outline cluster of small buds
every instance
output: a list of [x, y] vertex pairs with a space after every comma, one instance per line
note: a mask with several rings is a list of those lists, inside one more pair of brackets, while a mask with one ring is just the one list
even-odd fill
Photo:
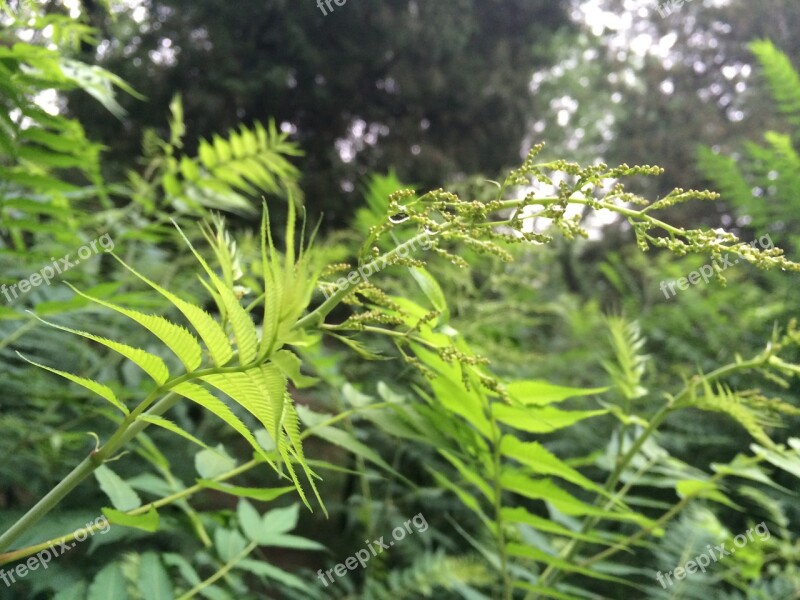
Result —
[[[653, 246], [669, 250], [669, 251], [679, 257], [687, 255], [690, 251], [691, 247], [682, 240], [674, 237], [649, 237], [648, 240]], [[644, 229], [640, 227], [636, 229]]]
[[426, 379], [431, 381], [437, 379], [438, 374], [426, 366], [417, 358], [413, 356], [403, 353], [403, 357], [405, 362], [414, 368]]
[[390, 261], [390, 264], [395, 265], [410, 267], [424, 268], [426, 265], [425, 261], [421, 259], [410, 257], [401, 257], [397, 256], [394, 260]]
[[511, 171], [506, 179], [506, 185], [515, 186], [519, 185], [522, 186], [529, 185], [531, 176], [539, 169], [534, 161], [538, 155], [544, 148], [544, 144], [540, 143], [532, 147], [522, 165], [517, 169]]
[[506, 403], [511, 403], [511, 399], [504, 385], [496, 378], [481, 373], [477, 373], [482, 387], [496, 394]]
[[459, 256], [451, 253], [437, 246], [430, 248], [434, 253], [443, 258], [447, 260], [456, 266], [460, 268], [468, 268], [469, 266], [466, 260]]
[[452, 363], [454, 360], [458, 362], [462, 365], [468, 365], [472, 366], [481, 365], [488, 365], [489, 361], [487, 358], [480, 356], [466, 354], [452, 346], [446, 346], [448, 347], [439, 348], [437, 351], [441, 359], [448, 363]]
[[636, 194], [624, 191], [608, 195], [604, 198], [607, 200], [614, 200], [623, 203], [642, 206], [649, 206], [649, 201]]
[[432, 191], [427, 195], [431, 203], [438, 211], [448, 207], [460, 204], [462, 201], [457, 195], [441, 188]]
[[335, 263], [326, 266], [323, 270], [321, 274], [322, 277], [329, 277], [329, 276], [344, 272], [348, 272], [352, 270], [352, 266], [348, 263]]
[[602, 162], [595, 165], [591, 165], [583, 168], [581, 172], [581, 180], [588, 181], [595, 180], [599, 178], [603, 178], [605, 173], [608, 171], [608, 165]]
[[371, 324], [394, 325], [401, 325], [406, 321], [399, 316], [391, 315], [381, 310], [369, 310], [351, 315], [340, 325], [344, 329], [351, 329], [358, 330], [363, 329], [364, 325]]
[[648, 240], [655, 245], [660, 245], [661, 243], [668, 244], [671, 240], [664, 238], [653, 238], [648, 236], [647, 232], [650, 228], [649, 224], [633, 223], [633, 229], [638, 249], [643, 252], [649, 251], [650, 247], [648, 243]]
[[632, 166], [624, 163], [616, 167], [610, 169], [601, 176], [606, 179], [617, 179], [623, 177], [629, 177], [638, 175], [645, 176], [659, 176], [664, 173], [664, 169], [660, 167], [651, 165], [638, 165]]
[[[465, 247], [477, 253], [493, 255], [509, 262], [512, 258], [505, 246], [522, 242], [549, 243], [553, 238], [545, 233], [527, 231], [526, 220], [535, 216], [551, 219], [554, 229], [567, 238], [588, 237], [588, 233], [581, 225], [581, 217], [567, 218], [567, 209], [570, 204], [579, 204], [595, 209], [610, 209], [625, 217], [633, 229], [638, 247], [644, 252], [655, 246], [681, 256], [696, 252], [712, 256], [716, 278], [724, 284], [721, 264], [728, 264], [722, 258], [730, 252], [761, 268], [781, 268], [800, 272], [800, 265], [787, 260], [777, 248], [759, 249], [743, 243], [734, 234], [702, 229], [687, 230], [670, 225], [651, 216], [651, 211], [662, 210], [692, 199], [715, 200], [719, 194], [706, 191], [676, 189], [654, 203], [627, 191], [618, 179], [625, 177], [661, 175], [664, 169], [650, 165], [632, 166], [625, 164], [612, 168], [602, 163], [585, 167], [561, 159], [537, 164], [536, 158], [543, 148], [541, 144], [533, 147], [521, 167], [511, 172], [501, 187], [498, 199], [485, 200], [463, 200], [453, 193], [438, 189], [419, 195], [413, 190], [400, 190], [390, 195], [384, 221], [370, 229], [359, 256], [362, 261], [379, 259], [383, 265], [425, 266], [423, 260], [381, 251], [384, 236], [408, 238], [394, 235], [399, 227], [406, 233], [414, 227], [419, 237], [427, 236], [426, 251], [465, 269], [469, 266], [466, 260], [457, 254], [455, 248]], [[409, 326], [409, 318], [386, 293], [371, 284], [358, 283], [344, 300], [358, 306], [364, 306], [355, 293], [366, 299], [370, 309], [350, 317], [342, 326], [358, 329], [368, 322]], [[504, 397], [506, 393], [499, 381], [478, 372], [476, 365], [483, 364], [479, 357], [464, 356], [452, 347], [440, 350], [442, 360], [460, 362], [465, 386], [476, 380], [472, 373], [477, 373], [482, 386]], [[407, 332], [409, 336], [441, 315], [433, 310]], [[524, 198], [520, 200], [503, 200], [505, 192], [514, 187], [523, 187]], [[403, 353], [406, 361], [429, 377], [433, 375], [418, 360]], [[538, 184], [555, 187], [557, 198], [530, 189]], [[347, 270], [351, 267], [345, 264], [328, 267], [329, 274]], [[643, 206], [641, 210], [632, 210], [629, 206]], [[535, 207], [535, 213], [528, 212], [527, 207]]]
[[395, 206], [400, 205], [416, 196], [416, 192], [412, 189], [403, 189], [394, 192], [390, 194], [388, 199], [391, 213], [396, 211], [391, 207]]
[[706, 190], [685, 190], [681, 188], [674, 188], [667, 196], [648, 205], [646, 211], [655, 210], [662, 210], [673, 206], [682, 203], [692, 200], [707, 201], [713, 201], [719, 199], [720, 195], [718, 193]]
[[420, 331], [422, 327], [441, 316], [441, 312], [437, 311], [430, 311], [421, 317], [417, 322], [412, 329], [412, 331]]
[[484, 241], [470, 237], [463, 238], [463, 243], [478, 253], [495, 255], [505, 262], [513, 262], [513, 255], [497, 244], [491, 241]]
[[583, 169], [578, 163], [570, 162], [563, 160], [559, 159], [550, 163], [549, 167], [553, 170], [562, 172], [568, 175], [576, 176], [580, 176], [583, 170]]
[[385, 292], [380, 288], [368, 282], [364, 282], [359, 285], [358, 294], [359, 294], [374, 304], [394, 311], [401, 312], [401, 307]]

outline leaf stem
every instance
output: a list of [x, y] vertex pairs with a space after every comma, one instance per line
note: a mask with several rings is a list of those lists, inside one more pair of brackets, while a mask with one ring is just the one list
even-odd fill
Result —
[[177, 600], [187, 600], [193, 597], [226, 575], [231, 570], [242, 560], [248, 556], [258, 545], [254, 542], [250, 542], [243, 550], [224, 565], [212, 576], [200, 583], [184, 594], [177, 598]]
[[[648, 425], [645, 429], [615, 466], [604, 487], [605, 491], [611, 491], [617, 484], [624, 470], [633, 459], [649, 437], [653, 435], [670, 413], [686, 406], [687, 399], [691, 398], [695, 388], [703, 380], [710, 382], [718, 380], [735, 372], [761, 366], [769, 361], [775, 351], [775, 347], [770, 346], [750, 360], [731, 363], [719, 368], [703, 376], [697, 376], [691, 380], [677, 396], [665, 404], [650, 420]], [[560, 558], [566, 561], [571, 561], [584, 543], [579, 540], [572, 540], [561, 553]], [[545, 569], [540, 578], [539, 586], [544, 586], [550, 583], [551, 579], [559, 579], [563, 572], [551, 565]], [[585, 533], [593, 528], [600, 521], [600, 517], [593, 516], [586, 519], [581, 528], [581, 533]], [[650, 531], [653, 527], [641, 530], [641, 534], [634, 541]], [[525, 599], [534, 599], [540, 597], [532, 592]], [[677, 506], [686, 506], [683, 500]], [[599, 495], [595, 502], [601, 498]]]

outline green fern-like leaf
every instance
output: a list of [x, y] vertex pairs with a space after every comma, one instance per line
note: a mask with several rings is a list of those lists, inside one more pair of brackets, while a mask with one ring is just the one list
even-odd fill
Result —
[[239, 353], [239, 359], [243, 365], [249, 365], [255, 361], [258, 343], [256, 330], [253, 321], [246, 312], [233, 292], [214, 272], [205, 260], [197, 251], [179, 227], [178, 231], [208, 275], [218, 295], [216, 296], [220, 302], [220, 310], [230, 321], [237, 343], [237, 349]]
[[[278, 425], [276, 404], [283, 403], [283, 392], [278, 399], [271, 397], [262, 377], [261, 367], [255, 367], [242, 372], [203, 375], [202, 380], [218, 389], [244, 408], [249, 412], [273, 435]], [[280, 446], [280, 438], [276, 438], [276, 443]]]
[[17, 354], [25, 361], [33, 365], [58, 375], [83, 387], [102, 397], [119, 410], [126, 416], [130, 413], [129, 409], [120, 401], [109, 387], [96, 381], [56, 369], [47, 366], [30, 360], [18, 352]]
[[150, 315], [122, 307], [98, 298], [87, 295], [73, 287], [74, 291], [81, 296], [98, 304], [104, 306], [122, 314], [137, 322], [161, 340], [180, 360], [189, 372], [196, 370], [202, 362], [202, 349], [198, 341], [191, 333], [181, 326], [177, 325], [158, 315]]
[[42, 319], [38, 319], [42, 322], [54, 328], [77, 335], [101, 344], [116, 352], [130, 360], [144, 371], [159, 385], [163, 385], [169, 378], [169, 371], [163, 360], [159, 357], [137, 348], [99, 336], [53, 323]]
[[490, 583], [493, 577], [484, 564], [475, 557], [469, 556], [449, 556], [441, 552], [433, 553], [423, 552], [418, 555], [411, 566], [405, 569], [389, 571], [385, 579], [371, 578], [367, 581], [363, 597], [367, 600], [382, 600], [386, 598], [398, 599], [435, 598], [440, 597], [442, 590], [459, 593], [463, 597], [480, 597], [476, 589]]
[[216, 365], [220, 367], [228, 363], [233, 355], [233, 351], [221, 326], [203, 309], [184, 300], [155, 283], [138, 272], [114, 255], [121, 264], [137, 277], [152, 287], [173, 304], [182, 313], [195, 329], [203, 341]]
[[184, 382], [173, 387], [172, 391], [196, 403], [221, 419], [243, 437], [253, 448], [260, 457], [275, 467], [275, 463], [270, 458], [251, 432], [226, 404], [203, 387], [196, 384]]
[[298, 171], [286, 158], [301, 155], [298, 147], [287, 140], [287, 135], [279, 132], [273, 121], [266, 128], [258, 122], [251, 129], [241, 125], [238, 131], [231, 130], [226, 139], [216, 134], [210, 141], [201, 140], [197, 159], [183, 158], [174, 168], [164, 174], [164, 186], [169, 194], [206, 207], [246, 213], [254, 213], [254, 207], [246, 197], [264, 193], [286, 196], [293, 194], [299, 196]]
[[603, 362], [605, 368], [625, 402], [626, 408], [626, 413], [630, 413], [630, 404], [635, 400], [645, 395], [647, 391], [642, 384], [647, 362], [649, 357], [642, 352], [645, 343], [638, 322], [629, 322], [620, 317], [607, 317], [607, 323], [615, 356], [615, 362]]
[[751, 402], [751, 399], [735, 391], [723, 384], [717, 384], [713, 390], [708, 381], [703, 379], [703, 394], [699, 397], [695, 398], [692, 405], [703, 410], [722, 413], [727, 415], [736, 421], [755, 439], [765, 446], [771, 448], [776, 446], [763, 428], [772, 422], [767, 419], [766, 414]]
[[779, 110], [786, 115], [790, 123], [796, 127], [800, 128], [800, 75], [793, 66], [787, 55], [774, 46], [773, 42], [766, 40], [761, 40], [750, 43], [750, 48], [761, 64], [764, 75], [771, 89]]

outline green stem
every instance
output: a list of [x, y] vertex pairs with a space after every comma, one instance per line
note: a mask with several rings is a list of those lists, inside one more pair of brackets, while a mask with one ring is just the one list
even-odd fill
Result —
[[18, 339], [37, 326], [39, 322], [35, 319], [31, 319], [19, 327], [13, 332], [6, 337], [0, 340], [0, 349], [2, 349]]
[[[657, 429], [672, 410], [672, 402], [663, 406], [650, 421], [647, 427], [621, 459], [616, 463], [615, 467], [604, 486], [604, 490], [610, 491], [615, 487], [628, 464], [634, 458], [645, 442]], [[582, 545], [580, 540], [573, 539], [567, 545], [559, 557], [566, 561], [571, 561]], [[562, 571], [551, 564], [545, 569], [540, 578], [539, 586], [547, 586], [551, 578]], [[599, 521], [601, 517], [593, 516], [586, 519], [583, 523], [580, 532], [585, 533], [595, 527]], [[595, 503], [603, 497], [598, 494]], [[538, 596], [529, 595], [530, 598], [537, 598]]]
[[[616, 464], [604, 487], [605, 491], [611, 491], [617, 484], [624, 470], [633, 459], [646, 441], [657, 429], [671, 412], [685, 406], [687, 400], [701, 379], [695, 378], [674, 399], [663, 406], [651, 419], [647, 427], [621, 459]], [[718, 380], [738, 371], [759, 367], [769, 362], [776, 349], [769, 347], [764, 351], [750, 360], [729, 364], [715, 370], [703, 377], [706, 381], [711, 382]], [[584, 542], [577, 540], [572, 540], [564, 549], [558, 558], [571, 562]], [[551, 578], [557, 578], [562, 574], [561, 570], [550, 565], [545, 570], [540, 579], [540, 586], [549, 585]], [[581, 533], [585, 533], [596, 525], [600, 521], [600, 517], [593, 517], [586, 518], [581, 528]], [[527, 600], [538, 598], [538, 594], [531, 593], [526, 596]], [[595, 503], [602, 497], [598, 495]]]
[[[50, 543], [60, 543], [74, 540], [76, 534], [83, 532], [93, 533], [99, 527], [93, 526], [79, 529], [73, 532], [43, 543], [0, 555], [0, 566], [34, 554], [48, 547]], [[152, 508], [157, 509], [192, 495], [206, 488], [201, 483], [190, 487], [138, 508], [127, 512], [128, 515], [135, 516], [146, 513]], [[332, 425], [342, 418], [367, 410], [391, 406], [393, 404], [387, 402], [349, 410], [345, 413], [333, 416], [315, 427]], [[254, 459], [223, 474], [213, 479], [215, 481], [225, 481], [250, 470], [263, 462], [259, 459]], [[304, 439], [313, 434], [314, 427], [304, 430], [300, 439]], [[155, 407], [147, 414], [154, 414]], [[137, 423], [143, 423], [147, 427], [147, 422], [137, 421]]]
[[[0, 555], [0, 566], [32, 555], [53, 545], [72, 541], [80, 534], [93, 535], [101, 526], [93, 524], [86, 527], [80, 528], [69, 534], [60, 536], [42, 543], [4, 554]], [[201, 484], [196, 484], [165, 497], [132, 510], [125, 512], [131, 516], [137, 516], [173, 503], [208, 488]], [[227, 472], [214, 478], [212, 481], [223, 482], [247, 471], [264, 462], [262, 460], [254, 459]]]
[[258, 545], [254, 542], [250, 542], [243, 550], [224, 565], [212, 576], [200, 583], [184, 594], [177, 598], [177, 600], [188, 600], [226, 575], [231, 570], [242, 560], [248, 556]]
[[[107, 443], [87, 456], [63, 479], [22, 517], [0, 536], [0, 551], [6, 550], [10, 545], [52, 510], [77, 486], [123, 446], [150, 424], [146, 421], [138, 420], [128, 423], [127, 418]], [[178, 402], [181, 398], [177, 394], [169, 393], [158, 402], [147, 412], [151, 415], [160, 416]]]
[[502, 472], [502, 460], [501, 453], [502, 433], [494, 416], [490, 402], [489, 401], [488, 410], [492, 435], [493, 467], [493, 485], [494, 499], [493, 506], [496, 528], [496, 540], [498, 552], [500, 558], [504, 600], [513, 600], [513, 586], [508, 568], [508, 559], [506, 548], [505, 526], [502, 514], [503, 507], [502, 500], [503, 489], [501, 480]]
[[628, 548], [650, 533], [654, 530], [663, 526], [671, 520], [687, 506], [689, 502], [696, 497], [692, 495], [688, 495], [683, 498], [661, 517], [651, 525], [641, 529], [616, 544], [597, 554], [579, 563], [581, 567], [587, 567], [597, 562]]
[[[319, 306], [313, 311], [297, 321], [293, 329], [306, 329], [312, 327], [318, 327], [322, 325], [326, 316], [350, 293], [352, 292], [353, 286], [346, 286], [338, 289]], [[366, 265], [373, 272], [379, 271], [379, 262], [382, 263], [383, 258], [391, 254], [391, 252], [375, 259]], [[421, 240], [430, 236], [428, 232], [418, 234], [409, 240], [406, 244], [412, 245]], [[447, 227], [443, 227], [438, 233], [444, 232]]]

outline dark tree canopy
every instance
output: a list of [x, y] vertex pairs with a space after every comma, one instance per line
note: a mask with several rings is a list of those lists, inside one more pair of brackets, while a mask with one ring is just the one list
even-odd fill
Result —
[[190, 141], [245, 121], [274, 119], [295, 133], [306, 154], [304, 188], [312, 210], [325, 211], [332, 222], [346, 220], [366, 172], [395, 166], [401, 178], [423, 186], [436, 186], [458, 174], [481, 172], [493, 177], [501, 169], [517, 162], [533, 105], [528, 83], [533, 72], [551, 59], [549, 39], [567, 23], [563, 3], [544, 0], [351, 1], [325, 15], [312, 1], [248, 0], [227, 3], [179, 0], [152, 0], [144, 4], [148, 13], [118, 13], [116, 21], [100, 16], [104, 37], [92, 59], [120, 75], [148, 96], [148, 102], [125, 101], [129, 114], [121, 137], [119, 123], [105, 115], [88, 114], [96, 109], [89, 103], [72, 101], [71, 110], [89, 124], [90, 134], [109, 144], [112, 154], [129, 155], [137, 151], [143, 127], [165, 127], [168, 102], [175, 92], [183, 95]]

